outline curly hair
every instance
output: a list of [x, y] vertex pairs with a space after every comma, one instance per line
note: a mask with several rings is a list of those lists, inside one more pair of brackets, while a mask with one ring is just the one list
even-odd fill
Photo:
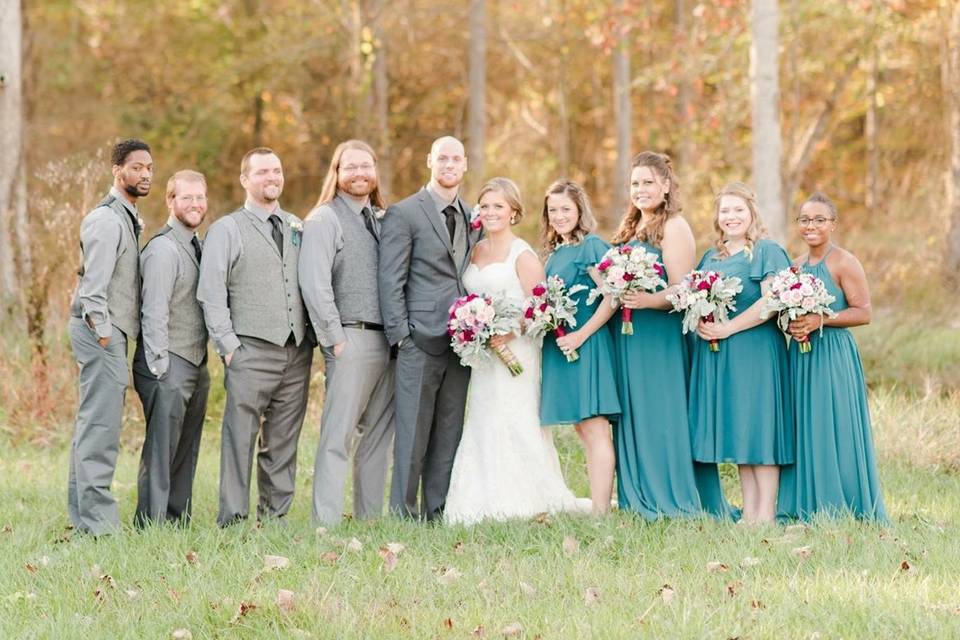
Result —
[[111, 161], [113, 166], [123, 166], [129, 155], [136, 151], [142, 150], [151, 153], [150, 146], [145, 142], [141, 140], [133, 138], [118, 141], [113, 147], [111, 153]]
[[767, 232], [759, 213], [754, 192], [745, 183], [736, 182], [725, 185], [715, 197], [715, 205], [713, 225], [716, 233], [715, 246], [719, 256], [726, 257], [730, 256], [723, 232], [719, 224], [719, 213], [721, 199], [725, 196], [733, 196], [743, 200], [751, 214], [751, 221], [746, 233], [746, 239], [745, 250], [748, 257], [752, 255], [752, 251], [757, 241], [766, 236]]
[[572, 233], [575, 243], [581, 242], [585, 236], [595, 230], [597, 224], [586, 191], [578, 184], [569, 180], [563, 179], [556, 181], [549, 186], [545, 192], [541, 217], [541, 245], [544, 252], [549, 254], [564, 240], [549, 223], [548, 208], [548, 200], [551, 195], [563, 195], [569, 198], [577, 208], [578, 222]]
[[651, 215], [651, 219], [637, 234], [637, 228], [643, 215], [632, 201], [623, 216], [617, 231], [614, 236], [612, 242], [618, 244], [628, 242], [635, 237], [656, 247], [661, 247], [666, 221], [682, 212], [680, 184], [673, 170], [671, 159], [667, 155], [651, 151], [643, 151], [632, 159], [631, 172], [640, 167], [649, 167], [661, 183], [669, 183], [669, 191], [664, 194], [664, 200]]

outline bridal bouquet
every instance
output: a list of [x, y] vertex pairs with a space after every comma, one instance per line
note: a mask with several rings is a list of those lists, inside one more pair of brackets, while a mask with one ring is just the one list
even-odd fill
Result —
[[[742, 284], [738, 277], [723, 277], [719, 272], [695, 270], [686, 275], [674, 291], [665, 297], [673, 306], [673, 311], [683, 312], [683, 334], [696, 330], [698, 323], [702, 319], [708, 322], [727, 322], [730, 311], [737, 310], [734, 303], [736, 295], [742, 291]], [[711, 352], [720, 352], [719, 340], [711, 340], [708, 345]]]
[[[596, 266], [600, 279], [599, 286], [590, 292], [586, 303], [591, 304], [600, 296], [606, 296], [612, 306], [616, 305], [626, 293], [634, 291], [654, 292], [660, 287], [666, 286], [663, 276], [665, 272], [663, 265], [657, 260], [656, 254], [647, 251], [641, 246], [623, 245], [608, 250]], [[624, 307], [621, 312], [622, 325], [621, 334], [633, 335], [632, 310]]]
[[[765, 296], [761, 317], [766, 318], [775, 313], [778, 314], [778, 324], [785, 333], [790, 322], [806, 314], [819, 314], [821, 318], [821, 335], [822, 333], [822, 316], [832, 317], [837, 315], [829, 306], [836, 298], [827, 292], [824, 282], [811, 274], [803, 272], [800, 267], [794, 266], [776, 273]], [[808, 335], [797, 340], [800, 353], [808, 353], [813, 349]]]
[[492, 350], [507, 367], [513, 376], [521, 375], [523, 368], [508, 346], [490, 347], [489, 342], [490, 338], [497, 335], [505, 335], [520, 329], [521, 310], [503, 297], [493, 297], [475, 294], [470, 294], [457, 299], [449, 309], [448, 334], [451, 338], [451, 346], [464, 366], [475, 366]]
[[[558, 338], [565, 336], [567, 327], [572, 328], [577, 324], [575, 317], [577, 303], [571, 296], [588, 288], [583, 285], [576, 285], [567, 289], [562, 278], [554, 274], [534, 287], [531, 296], [526, 299], [524, 317], [527, 322], [526, 333], [533, 337], [540, 337], [552, 330]], [[579, 358], [578, 351], [574, 350], [565, 354], [568, 362], [574, 362]]]

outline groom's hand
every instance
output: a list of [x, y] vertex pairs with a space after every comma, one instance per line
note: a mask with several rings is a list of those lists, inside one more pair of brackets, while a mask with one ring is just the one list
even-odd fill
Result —
[[342, 343], [335, 344], [333, 348], [333, 353], [335, 358], [339, 358], [343, 352], [347, 342], [340, 342]]

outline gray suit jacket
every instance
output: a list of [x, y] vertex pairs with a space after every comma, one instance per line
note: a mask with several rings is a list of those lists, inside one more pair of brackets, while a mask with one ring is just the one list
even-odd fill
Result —
[[[449, 338], [446, 332], [449, 308], [456, 299], [465, 294], [461, 276], [469, 263], [469, 255], [480, 236], [480, 230], [469, 229], [469, 219], [464, 215], [464, 224], [467, 231], [467, 248], [462, 264], [456, 265], [448, 232], [429, 193], [423, 190], [389, 207], [381, 222], [381, 235], [378, 277], [380, 305], [386, 336], [392, 345], [409, 336], [420, 349], [434, 355], [442, 355], [449, 347]], [[458, 197], [458, 204], [462, 211], [468, 212], [472, 209]]]

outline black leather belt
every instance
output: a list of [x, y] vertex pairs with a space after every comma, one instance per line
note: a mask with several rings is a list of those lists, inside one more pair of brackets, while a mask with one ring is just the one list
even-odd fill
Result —
[[341, 323], [342, 328], [352, 328], [364, 330], [384, 331], [384, 326], [380, 324], [364, 322], [360, 321], [361, 322], [351, 322]]

